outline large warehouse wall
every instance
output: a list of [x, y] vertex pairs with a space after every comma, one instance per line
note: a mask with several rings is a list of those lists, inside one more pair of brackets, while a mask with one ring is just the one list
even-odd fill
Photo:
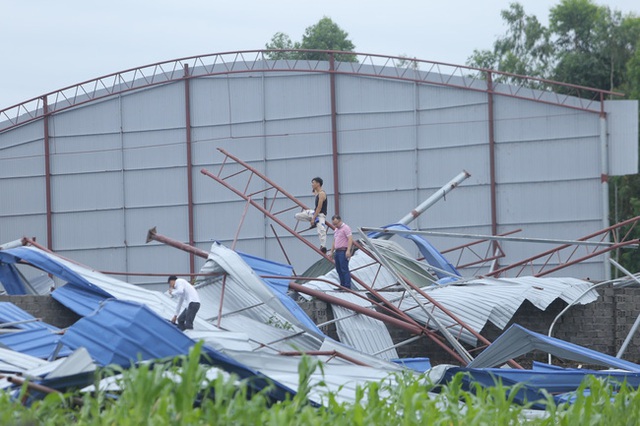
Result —
[[[382, 226], [396, 221], [464, 169], [472, 176], [412, 224], [423, 229], [491, 234], [489, 96], [487, 92], [356, 75], [336, 75], [337, 170], [333, 170], [331, 79], [327, 73], [266, 72], [204, 77], [177, 81], [92, 102], [49, 116], [52, 226], [52, 249], [101, 270], [137, 273], [188, 273], [189, 255], [157, 243], [145, 244], [146, 231], [155, 225], [162, 234], [187, 243], [189, 216], [185, 87], [188, 83], [193, 191], [193, 223], [195, 244], [206, 251], [214, 239], [231, 245], [240, 222], [244, 223], [235, 249], [278, 261], [286, 262], [268, 221], [254, 208], [245, 213], [246, 203], [199, 171], [203, 168], [216, 173], [224, 156], [216, 150], [221, 147], [252, 165], [308, 205], [313, 205], [309, 182], [313, 176], [323, 176], [329, 199], [329, 215], [334, 213], [335, 199], [338, 195], [341, 215], [355, 229], [360, 226]], [[521, 236], [573, 239], [602, 228], [600, 144], [600, 115], [544, 103], [493, 95], [493, 109], [495, 144], [496, 214], [499, 233], [522, 227]], [[46, 245], [46, 222], [43, 120], [37, 121], [0, 133], [0, 243], [31, 235]], [[299, 274], [318, 256], [280, 229], [275, 230]], [[503, 243], [507, 255], [502, 264], [525, 258], [549, 247], [531, 244]], [[603, 258], [598, 258], [560, 274], [596, 278], [603, 277]], [[430, 239], [440, 249], [461, 245], [465, 240], [438, 238]], [[129, 276], [130, 282], [153, 283], [163, 280], [157, 277]], [[307, 236], [316, 244], [317, 237], [310, 231]], [[619, 126], [629, 126], [626, 118]]]

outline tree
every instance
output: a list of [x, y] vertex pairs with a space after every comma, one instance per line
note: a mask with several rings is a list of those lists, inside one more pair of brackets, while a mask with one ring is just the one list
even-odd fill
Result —
[[395, 60], [395, 66], [399, 68], [408, 68], [414, 70], [419, 70], [420, 68], [419, 62], [417, 61], [415, 57], [414, 58], [410, 58], [407, 54], [402, 54], [398, 56], [402, 59]]
[[270, 50], [278, 50], [280, 51], [269, 52], [268, 55], [269, 58], [274, 60], [285, 59], [296, 59], [295, 54], [297, 53], [290, 50], [295, 49], [299, 49], [299, 43], [293, 44], [290, 38], [287, 34], [281, 32], [277, 32], [272, 38], [270, 42], [265, 45], [266, 48]]
[[[349, 52], [354, 52], [355, 46], [352, 41], [348, 39], [348, 33], [343, 30], [335, 23], [330, 18], [325, 16], [319, 22], [314, 25], [307, 27], [303, 36], [301, 42], [292, 43], [288, 35], [278, 32], [272, 37], [271, 42], [266, 44], [267, 49], [291, 49], [314, 50], [331, 50]], [[328, 60], [330, 56], [322, 52], [283, 52], [268, 52], [267, 55], [270, 59], [295, 59], [318, 60]], [[336, 54], [335, 59], [339, 61], [348, 62], [357, 62], [357, 58], [355, 54]]]
[[[495, 42], [492, 50], [475, 50], [467, 63], [473, 66], [549, 79], [598, 89], [625, 91], [627, 99], [640, 99], [640, 18], [633, 14], [625, 14], [596, 4], [591, 0], [562, 0], [549, 10], [549, 28], [544, 28], [534, 16], [526, 15], [521, 5], [512, 2], [508, 10], [500, 12], [508, 27], [507, 33]], [[618, 222], [640, 215], [640, 174], [625, 176], [611, 177], [609, 181], [612, 188], [610, 201], [611, 221]], [[640, 251], [622, 250], [619, 260], [630, 271], [640, 271]], [[640, 238], [640, 229], [634, 227], [629, 238]]]
[[640, 20], [632, 14], [624, 16], [618, 11], [612, 12], [607, 6], [598, 6], [590, 0], [564, 0], [550, 10], [550, 29], [556, 37], [556, 54], [558, 62], [552, 75], [554, 80], [607, 90], [614, 90], [620, 87], [626, 79], [626, 64], [631, 58], [637, 46], [640, 35]]
[[475, 50], [466, 63], [470, 65], [481, 68], [492, 69], [515, 74], [541, 77], [543, 78], [547, 76], [549, 66], [553, 59], [553, 46], [550, 40], [550, 31], [541, 24], [535, 16], [526, 14], [522, 5], [518, 3], [511, 3], [508, 10], [501, 10], [501, 16], [508, 27], [506, 34], [496, 40], [492, 50]]

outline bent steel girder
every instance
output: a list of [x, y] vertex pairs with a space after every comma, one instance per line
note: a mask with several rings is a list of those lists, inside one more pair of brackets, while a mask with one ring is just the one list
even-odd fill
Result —
[[[632, 231], [640, 220], [639, 215], [578, 239], [573, 243], [569, 242], [536, 255], [488, 273], [486, 276], [498, 277], [506, 271], [515, 271], [515, 277], [527, 272], [536, 277], [541, 277], [591, 258], [598, 256], [619, 248], [634, 246], [640, 245], [640, 240], [630, 238]], [[552, 267], [548, 265], [554, 257], [560, 262]], [[580, 257], [576, 254], [582, 246], [586, 254]], [[618, 232], [629, 226], [623, 234], [619, 236]], [[588, 241], [592, 239], [599, 239], [599, 241]]]
[[[469, 361], [462, 357], [444, 342], [441, 336], [411, 319], [407, 315], [400, 311], [401, 316], [397, 315], [398, 312], [390, 302], [386, 302], [384, 306], [381, 303], [373, 304], [385, 310], [391, 311], [391, 316], [386, 314], [351, 303], [330, 295], [324, 292], [311, 289], [290, 280], [289, 285], [290, 289], [319, 299], [325, 302], [338, 305], [353, 311], [407, 331], [415, 335], [428, 337], [434, 342], [458, 361], [465, 366]], [[193, 254], [197, 256], [206, 259], [209, 253], [199, 249], [157, 233], [156, 229], [154, 228], [149, 231], [147, 241], [156, 241]]]
[[[274, 182], [250, 165], [222, 149], [218, 149], [225, 157], [216, 175], [202, 168], [201, 173], [205, 174], [224, 186], [249, 203], [288, 232], [321, 255], [326, 257], [312, 244], [283, 222], [278, 216], [295, 208], [306, 208], [306, 206]], [[393, 311], [393, 314], [412, 325], [421, 329], [423, 334], [442, 345], [441, 338], [434, 338], [434, 333], [425, 325], [419, 323], [403, 311], [370, 285], [352, 274], [352, 278], [384, 305]], [[427, 313], [436, 325], [436, 330], [440, 332], [456, 354], [456, 358], [465, 365], [473, 359], [469, 353], [453, 335], [444, 327], [437, 323], [434, 317]], [[451, 318], [452, 322], [469, 331], [485, 344], [491, 343], [447, 309], [441, 308], [444, 314]], [[282, 195], [292, 206], [273, 211], [277, 195]], [[240, 182], [245, 185], [241, 190], [231, 184], [230, 178], [246, 174], [246, 182]], [[270, 191], [274, 193], [269, 203], [266, 199], [263, 204], [256, 202], [252, 197], [258, 194], [265, 194]], [[370, 257], [372, 261], [384, 267], [380, 256], [373, 256], [367, 248], [356, 242], [365, 254]], [[234, 172], [227, 175], [223, 175], [223, 169], [229, 165], [229, 161], [236, 162]], [[261, 179], [262, 185], [256, 185], [259, 189], [251, 192], [249, 188], [255, 179]], [[413, 291], [418, 287], [399, 276], [398, 280], [401, 285], [407, 284], [411, 286]], [[462, 181], [469, 175], [465, 172], [458, 176], [454, 181]], [[457, 184], [451, 184], [451, 189], [455, 188]], [[518, 366], [515, 362], [511, 362], [514, 366]], [[438, 303], [433, 301], [434, 307]], [[356, 310], [351, 307], [349, 309]]]

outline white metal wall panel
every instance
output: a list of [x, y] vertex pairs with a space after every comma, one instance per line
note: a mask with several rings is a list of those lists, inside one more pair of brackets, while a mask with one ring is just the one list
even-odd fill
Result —
[[229, 99], [225, 100], [230, 104], [230, 114], [229, 118], [231, 123], [240, 123], [238, 124], [249, 123], [262, 122], [264, 115], [264, 102], [263, 83], [261, 78], [248, 78], [243, 76], [233, 78], [229, 78], [228, 81], [230, 93]]
[[323, 188], [327, 194], [332, 195], [334, 186], [332, 170], [332, 157], [329, 155], [319, 155], [319, 156], [272, 160], [267, 163], [266, 173], [270, 179], [286, 188], [286, 191], [301, 199], [303, 203], [310, 207], [313, 205], [314, 201], [311, 191], [311, 181], [315, 176], [323, 178]]
[[[490, 188], [487, 186], [480, 186], [464, 185], [470, 178], [468, 180], [437, 203], [420, 216], [419, 215], [417, 224], [412, 225], [431, 230], [437, 230], [450, 231], [451, 228], [470, 226], [482, 226], [491, 224], [491, 212], [489, 203], [490, 197]], [[420, 190], [420, 203], [436, 192], [436, 188], [432, 190]], [[443, 186], [450, 178], [448, 178], [442, 182]]]
[[209, 77], [190, 80], [191, 121], [194, 130], [204, 126], [221, 126], [226, 130], [230, 120], [229, 99], [230, 95], [228, 79], [225, 77]]
[[0, 179], [12, 179], [17, 178], [43, 175], [44, 153], [44, 143], [41, 139], [36, 141], [23, 142], [2, 148], [0, 148]]
[[489, 155], [489, 149], [488, 145], [470, 145], [466, 146], [460, 146], [453, 148], [440, 148], [420, 150], [418, 154], [419, 176], [419, 188], [439, 188], [465, 169], [472, 176], [466, 180], [462, 185], [486, 185], [490, 183]]
[[388, 112], [405, 112], [415, 110], [416, 100], [415, 84], [406, 82], [345, 75], [340, 75], [336, 77], [337, 107], [339, 114], [348, 114], [355, 113], [362, 114]]
[[40, 244], [47, 245], [46, 218], [46, 214], [34, 214], [6, 215], [3, 213], [0, 217], [0, 240], [4, 243], [27, 237], [35, 237]]
[[[414, 111], [403, 112], [354, 114], [343, 115], [339, 113], [338, 123], [339, 153], [357, 154], [363, 152], [378, 152], [382, 154], [389, 151], [416, 150], [416, 115]], [[330, 133], [327, 137], [331, 137]]]
[[600, 217], [600, 211], [601, 201], [599, 197], [584, 195], [597, 193], [600, 184], [599, 180], [579, 180], [575, 181], [560, 181], [545, 183], [533, 183], [505, 184], [499, 185], [497, 192], [498, 203], [498, 223], [518, 223], [525, 224], [531, 222], [550, 222], [551, 230], [555, 227], [562, 226], [561, 222], [588, 220]]
[[175, 82], [166, 85], [156, 86], [150, 89], [127, 94], [121, 97], [122, 123], [123, 132], [135, 132], [184, 127], [185, 119], [184, 82]]
[[391, 149], [386, 152], [374, 153], [342, 154], [339, 159], [339, 170], [341, 182], [340, 191], [341, 195], [346, 195], [354, 193], [373, 194], [387, 193], [405, 190], [413, 190], [416, 186], [416, 170], [415, 151], [395, 151]]
[[[128, 282], [135, 283], [153, 283], [158, 284], [158, 288], [168, 289], [166, 285], [168, 276], [173, 274], [180, 275], [180, 272], [187, 272], [189, 269], [189, 254], [171, 247], [154, 242], [147, 244], [149, 245], [130, 247], [127, 250], [127, 266], [129, 271], [144, 274], [150, 274], [147, 276], [131, 276]], [[163, 274], [162, 276], [152, 276], [151, 274]]]
[[120, 247], [125, 244], [124, 231], [124, 218], [121, 210], [106, 210], [100, 211], [61, 213], [54, 214], [52, 220], [55, 231], [53, 235], [53, 244], [54, 250], [72, 250]]
[[278, 120], [305, 119], [325, 115], [330, 112], [330, 80], [327, 74], [310, 74], [289, 76], [284, 75], [276, 76], [265, 75], [264, 81], [264, 117], [266, 121]]
[[510, 143], [500, 143], [496, 145], [496, 163], [498, 167], [496, 174], [496, 179], [499, 184], [508, 183], [545, 182], [566, 180], [570, 181], [593, 178], [600, 179], [600, 162], [599, 158], [600, 146], [599, 139], [595, 138], [540, 140]]
[[24, 177], [37, 175], [39, 176], [43, 175], [44, 161], [44, 144], [43, 139], [44, 135], [43, 124], [43, 120], [38, 120], [34, 122], [14, 129], [8, 132], [0, 133], [0, 178], [5, 178]]
[[119, 133], [121, 121], [120, 98], [118, 97], [92, 103], [91, 108], [81, 107], [74, 108], [51, 116], [49, 124], [50, 135], [58, 136], [83, 136], [89, 134], [97, 135]]
[[125, 171], [124, 183], [126, 190], [124, 195], [125, 205], [127, 208], [134, 207], [144, 207], [186, 205], [187, 201], [186, 185], [187, 181], [186, 169], [183, 167], [175, 167], [171, 168]]
[[122, 170], [122, 159], [123, 155], [121, 138], [119, 134], [110, 134], [96, 135], [89, 134], [81, 136], [65, 137], [50, 137], [50, 163], [52, 175], [94, 172], [118, 171]]
[[298, 118], [287, 120], [270, 120], [265, 123], [265, 157], [270, 160], [276, 160], [292, 158], [308, 157], [318, 155], [331, 155], [331, 142], [332, 138], [331, 125], [331, 118], [328, 110], [325, 115], [313, 116], [302, 119]]
[[126, 170], [149, 169], [161, 167], [169, 167], [179, 165], [186, 165], [186, 147], [185, 142], [186, 138], [184, 129], [174, 129], [170, 130], [136, 133], [127, 133], [123, 135], [124, 152], [122, 152], [124, 167]]
[[181, 241], [188, 241], [188, 212], [186, 206], [159, 206], [157, 207], [135, 208], [127, 208], [125, 218], [125, 237], [128, 246], [142, 246], [146, 244], [147, 231], [153, 227], [157, 227], [159, 233], [171, 236]]
[[2, 209], [1, 217], [5, 215], [19, 215], [37, 213], [41, 213], [46, 210], [45, 201], [45, 181], [43, 177], [26, 177], [28, 178], [0, 179], [0, 202]]
[[638, 137], [639, 127], [638, 100], [621, 100], [619, 101], [605, 101], [605, 110], [607, 114], [607, 125], [609, 152], [609, 174], [614, 175], [619, 175], [634, 174], [638, 173]]
[[55, 213], [93, 210], [119, 208], [123, 207], [122, 190], [122, 172], [113, 172], [99, 173], [88, 173], [53, 176], [51, 180], [52, 209]]
[[[64, 257], [74, 260], [81, 264], [94, 268], [94, 265], [100, 265], [100, 270], [107, 272], [127, 272], [124, 267], [127, 265], [126, 255], [127, 249], [124, 247], [91, 247], [77, 250], [57, 250], [56, 253]], [[114, 277], [122, 280], [125, 276], [118, 275]]]

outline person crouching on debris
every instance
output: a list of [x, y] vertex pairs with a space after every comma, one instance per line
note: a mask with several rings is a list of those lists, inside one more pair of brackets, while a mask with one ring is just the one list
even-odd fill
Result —
[[327, 253], [326, 244], [326, 224], [327, 206], [328, 202], [326, 194], [322, 187], [323, 183], [323, 179], [319, 177], [314, 177], [311, 182], [313, 192], [315, 195], [315, 209], [313, 210], [309, 209], [295, 214], [295, 218], [299, 221], [307, 221], [311, 223], [311, 228], [315, 228], [316, 226], [320, 244], [320, 249], [323, 254]]
[[344, 223], [339, 215], [334, 215], [332, 218], [332, 222], [335, 228], [334, 233], [334, 237], [332, 249], [332, 255], [340, 281], [340, 285], [351, 290], [351, 280], [349, 268], [349, 261], [351, 257], [353, 241], [352, 236], [352, 232], [349, 226], [345, 223]]
[[[179, 298], [177, 305], [176, 312], [171, 321], [174, 325], [177, 323], [179, 330], [193, 329], [193, 323], [197, 313], [200, 308], [200, 298], [195, 288], [190, 283], [183, 279], [172, 275], [168, 279], [170, 296]], [[186, 308], [180, 313], [183, 302], [186, 302]]]

